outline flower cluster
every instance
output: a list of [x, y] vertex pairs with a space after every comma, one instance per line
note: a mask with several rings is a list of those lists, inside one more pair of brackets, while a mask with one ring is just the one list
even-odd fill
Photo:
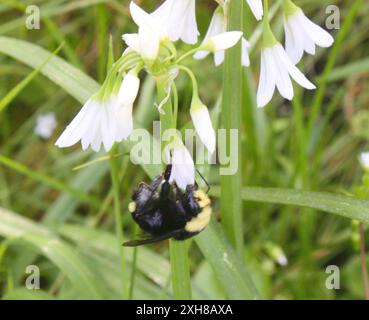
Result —
[[[214, 54], [215, 65], [223, 64], [225, 51], [241, 41], [242, 57], [242, 65], [246, 67], [251, 65], [248, 52], [250, 45], [241, 31], [227, 31], [227, 14], [228, 0], [216, 0], [220, 6], [215, 10], [205, 37], [199, 45], [195, 45], [198, 41], [199, 33], [196, 20], [196, 0], [166, 0], [153, 13], [147, 13], [132, 1], [130, 5], [131, 16], [138, 28], [137, 33], [124, 34], [122, 37], [127, 47], [120, 58], [112, 66], [100, 90], [90, 97], [56, 142], [58, 147], [69, 147], [81, 141], [83, 151], [89, 147], [98, 152], [102, 145], [107, 152], [116, 144], [128, 138], [133, 130], [132, 110], [140, 87], [139, 72], [144, 71], [155, 78], [158, 88], [163, 88], [165, 96], [156, 106], [160, 114], [164, 114], [163, 106], [170, 100], [175, 89], [175, 80], [179, 72], [185, 72], [191, 79], [193, 90], [189, 113], [198, 136], [211, 155], [216, 150], [216, 140], [208, 109], [202, 102], [199, 95], [197, 81], [192, 71], [180, 63], [185, 59], [192, 56], [196, 59], [202, 59], [210, 54]], [[264, 0], [264, 8], [261, 0], [247, 0], [250, 9], [257, 20], [263, 20], [263, 43], [261, 53], [261, 66], [257, 100], [258, 107], [263, 107], [271, 100], [276, 87], [283, 97], [290, 100], [293, 98], [293, 87], [290, 77], [307, 89], [316, 88], [296, 66], [305, 51], [311, 54], [315, 54], [315, 46], [329, 47], [334, 40], [328, 33], [308, 19], [301, 10], [289, 0], [283, 0], [284, 24], [286, 38], [285, 49], [274, 37], [269, 24], [267, 1]], [[195, 170], [193, 161], [182, 141], [178, 137], [169, 152], [173, 166], [171, 181], [175, 181], [181, 188], [194, 183]], [[175, 44], [179, 40], [195, 46], [181, 56], [178, 55]], [[175, 109], [179, 106], [174, 106], [170, 111], [175, 119], [176, 115]], [[171, 126], [176, 127], [176, 118]]]

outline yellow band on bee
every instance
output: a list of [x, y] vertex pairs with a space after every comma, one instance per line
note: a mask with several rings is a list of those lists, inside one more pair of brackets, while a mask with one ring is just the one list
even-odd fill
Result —
[[195, 197], [199, 199], [198, 202], [198, 203], [201, 208], [205, 208], [205, 207], [210, 205], [211, 203], [210, 199], [206, 193], [203, 190], [199, 189], [194, 192]]
[[211, 206], [207, 206], [195, 217], [188, 222], [185, 226], [185, 230], [189, 232], [199, 232], [203, 230], [209, 224], [212, 212]]
[[132, 213], [136, 211], [136, 203], [134, 202], [130, 202], [128, 206], [129, 213], [130, 212]]

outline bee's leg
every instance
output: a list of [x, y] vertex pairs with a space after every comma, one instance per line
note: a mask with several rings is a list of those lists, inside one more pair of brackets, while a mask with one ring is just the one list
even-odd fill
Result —
[[149, 186], [152, 191], [156, 191], [162, 182], [164, 178], [163, 175], [157, 175], [159, 176], [155, 177], [153, 181], [151, 182]]

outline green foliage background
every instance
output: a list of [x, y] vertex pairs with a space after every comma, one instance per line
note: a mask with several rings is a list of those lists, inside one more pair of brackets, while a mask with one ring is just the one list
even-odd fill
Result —
[[[304, 92], [296, 86], [294, 103], [286, 102], [276, 95], [266, 109], [257, 110], [254, 102], [259, 70], [260, 29], [245, 4], [245, 32], [252, 44], [251, 67], [243, 71], [242, 112], [242, 190], [234, 190], [234, 196], [243, 198], [243, 216], [242, 234], [244, 249], [241, 255], [234, 250], [217, 221], [220, 217], [220, 184], [217, 167], [205, 168], [210, 183], [215, 215], [210, 228], [188, 243], [191, 273], [192, 295], [193, 299], [240, 299], [257, 297], [279, 299], [360, 299], [364, 297], [357, 240], [357, 227], [351, 219], [369, 223], [369, 192], [364, 187], [358, 190], [363, 174], [358, 161], [359, 153], [369, 149], [368, 28], [369, 3], [364, 1], [302, 0], [297, 2], [312, 20], [324, 26], [326, 5], [336, 4], [340, 9], [341, 27], [333, 32], [336, 42], [333, 48], [319, 50], [315, 56], [305, 56], [299, 67], [319, 86], [317, 91]], [[63, 150], [54, 147], [56, 138], [88, 97], [104, 80], [109, 53], [109, 40], [111, 36], [115, 58], [123, 51], [122, 33], [135, 31], [135, 26], [130, 20], [127, 0], [29, 1], [0, 0], [0, 296], [5, 299], [116, 299], [122, 296], [119, 255], [114, 229], [113, 198], [108, 163], [103, 161], [73, 172], [74, 167], [101, 156], [81, 151], [79, 146]], [[126, 250], [129, 275], [134, 270], [133, 299], [173, 299], [168, 244], [161, 243], [138, 249], [136, 265], [132, 250]], [[200, 94], [211, 110], [214, 124], [218, 123], [221, 106], [219, 102], [221, 89], [232, 90], [222, 84], [222, 68], [214, 68], [212, 58], [201, 62], [189, 60], [188, 65], [195, 72], [200, 84]], [[133, 189], [141, 180], [147, 181], [161, 170], [153, 165], [142, 168], [132, 165], [126, 156], [120, 160], [121, 194], [122, 208], [126, 208]], [[149, 128], [158, 115], [153, 105], [156, 100], [153, 80], [148, 77], [143, 79], [139, 100], [134, 110], [137, 126]], [[44, 141], [32, 133], [37, 116], [48, 111], [56, 112], [58, 126], [50, 140]], [[191, 86], [184, 76], [178, 79], [180, 106], [180, 128], [189, 122], [188, 108], [191, 97]], [[215, 1], [197, 1], [197, 18], [202, 35], [206, 32]], [[25, 7], [30, 4], [38, 5], [41, 11], [41, 30], [25, 29]], [[26, 269], [27, 265], [38, 265], [41, 272], [41, 290], [29, 290], [25, 288]], [[341, 272], [340, 290], [327, 290], [325, 286], [327, 265], [338, 265]], [[281, 13], [278, 9], [279, 1], [270, 1], [274, 15], [272, 26], [279, 39], [283, 40]], [[124, 210], [122, 214], [125, 235], [130, 238], [137, 235], [128, 211]], [[281, 267], [270, 252], [270, 246], [281, 248], [288, 259], [288, 266]], [[137, 1], [148, 11], [158, 5], [155, 0]], [[123, 144], [122, 151], [129, 149], [129, 144]], [[52, 56], [62, 42], [62, 48]]]

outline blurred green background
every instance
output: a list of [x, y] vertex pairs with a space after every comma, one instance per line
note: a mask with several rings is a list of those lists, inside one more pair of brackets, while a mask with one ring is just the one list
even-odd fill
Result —
[[[0, 297], [8, 299], [72, 299], [95, 298], [113, 299], [120, 297], [119, 261], [115, 236], [111, 184], [107, 161], [76, 170], [71, 169], [97, 156], [90, 151], [82, 152], [80, 146], [61, 150], [53, 145], [65, 126], [80, 109], [82, 103], [61, 87], [57, 80], [38, 74], [21, 83], [35, 70], [23, 61], [38, 55], [10, 42], [9, 38], [21, 39], [52, 52], [62, 43], [65, 43], [57, 55], [101, 84], [105, 77], [111, 36], [115, 58], [120, 56], [124, 48], [121, 34], [137, 30], [130, 19], [127, 0], [31, 1], [0, 0], [0, 272]], [[310, 18], [321, 26], [325, 25], [327, 5], [336, 5], [340, 11], [340, 29], [330, 31], [338, 41], [333, 48], [319, 49], [315, 56], [305, 56], [299, 67], [319, 86], [317, 91], [305, 92], [295, 86], [296, 94], [292, 104], [276, 95], [266, 109], [257, 110], [254, 101], [259, 71], [260, 44], [256, 29], [258, 25], [245, 4], [245, 32], [248, 39], [252, 38], [251, 65], [244, 73], [245, 83], [242, 139], [243, 151], [243, 185], [332, 192], [338, 194], [358, 196], [369, 199], [369, 191], [357, 192], [363, 173], [358, 160], [361, 151], [369, 151], [369, 45], [368, 28], [369, 3], [365, 1], [295, 0]], [[244, 201], [244, 219], [245, 259], [249, 273], [262, 297], [276, 299], [363, 299], [364, 293], [357, 240], [359, 227], [350, 220], [309, 208]], [[133, 298], [150, 299], [171, 299], [170, 267], [166, 242], [138, 249]], [[198, 247], [192, 241], [189, 248], [193, 299], [225, 299], [229, 296]], [[214, 68], [212, 58], [200, 62], [189, 60], [187, 64], [196, 73], [200, 86], [200, 93], [216, 120], [219, 113], [219, 95], [222, 89], [222, 67]], [[137, 124], [150, 130], [158, 114], [153, 106], [156, 100], [153, 79], [142, 78], [143, 84], [134, 110]], [[133, 189], [141, 181], [151, 180], [144, 171], [130, 162], [128, 157], [122, 157], [121, 175], [122, 179], [122, 208], [126, 208]], [[41, 139], [33, 131], [38, 116], [48, 112], [55, 112], [58, 125], [50, 139]], [[178, 79], [181, 127], [189, 122], [188, 107], [191, 97], [191, 87], [185, 76]], [[197, 20], [203, 37], [217, 3], [210, 1], [197, 1]], [[41, 15], [40, 30], [28, 30], [25, 26], [25, 8], [30, 4], [39, 6]], [[41, 290], [26, 290], [27, 265], [36, 265], [40, 268]], [[327, 265], [337, 265], [340, 270], [340, 290], [328, 290], [325, 285]], [[125, 235], [131, 239], [137, 234], [127, 209], [122, 213]], [[271, 23], [275, 32], [283, 42], [282, 13], [278, 9]], [[214, 166], [210, 169], [209, 181], [216, 192], [219, 182], [218, 169]], [[148, 12], [158, 6], [159, 1], [135, 1]], [[284, 267], [278, 263], [274, 250], [282, 250], [289, 262]], [[219, 202], [213, 197], [214, 219], [219, 219]], [[132, 269], [133, 251], [126, 250], [129, 273]], [[92, 86], [81, 76], [81, 85]], [[317, 112], [316, 123], [312, 121], [314, 107]], [[276, 10], [280, 1], [270, 1]], [[34, 68], [46, 59], [40, 57]]]

